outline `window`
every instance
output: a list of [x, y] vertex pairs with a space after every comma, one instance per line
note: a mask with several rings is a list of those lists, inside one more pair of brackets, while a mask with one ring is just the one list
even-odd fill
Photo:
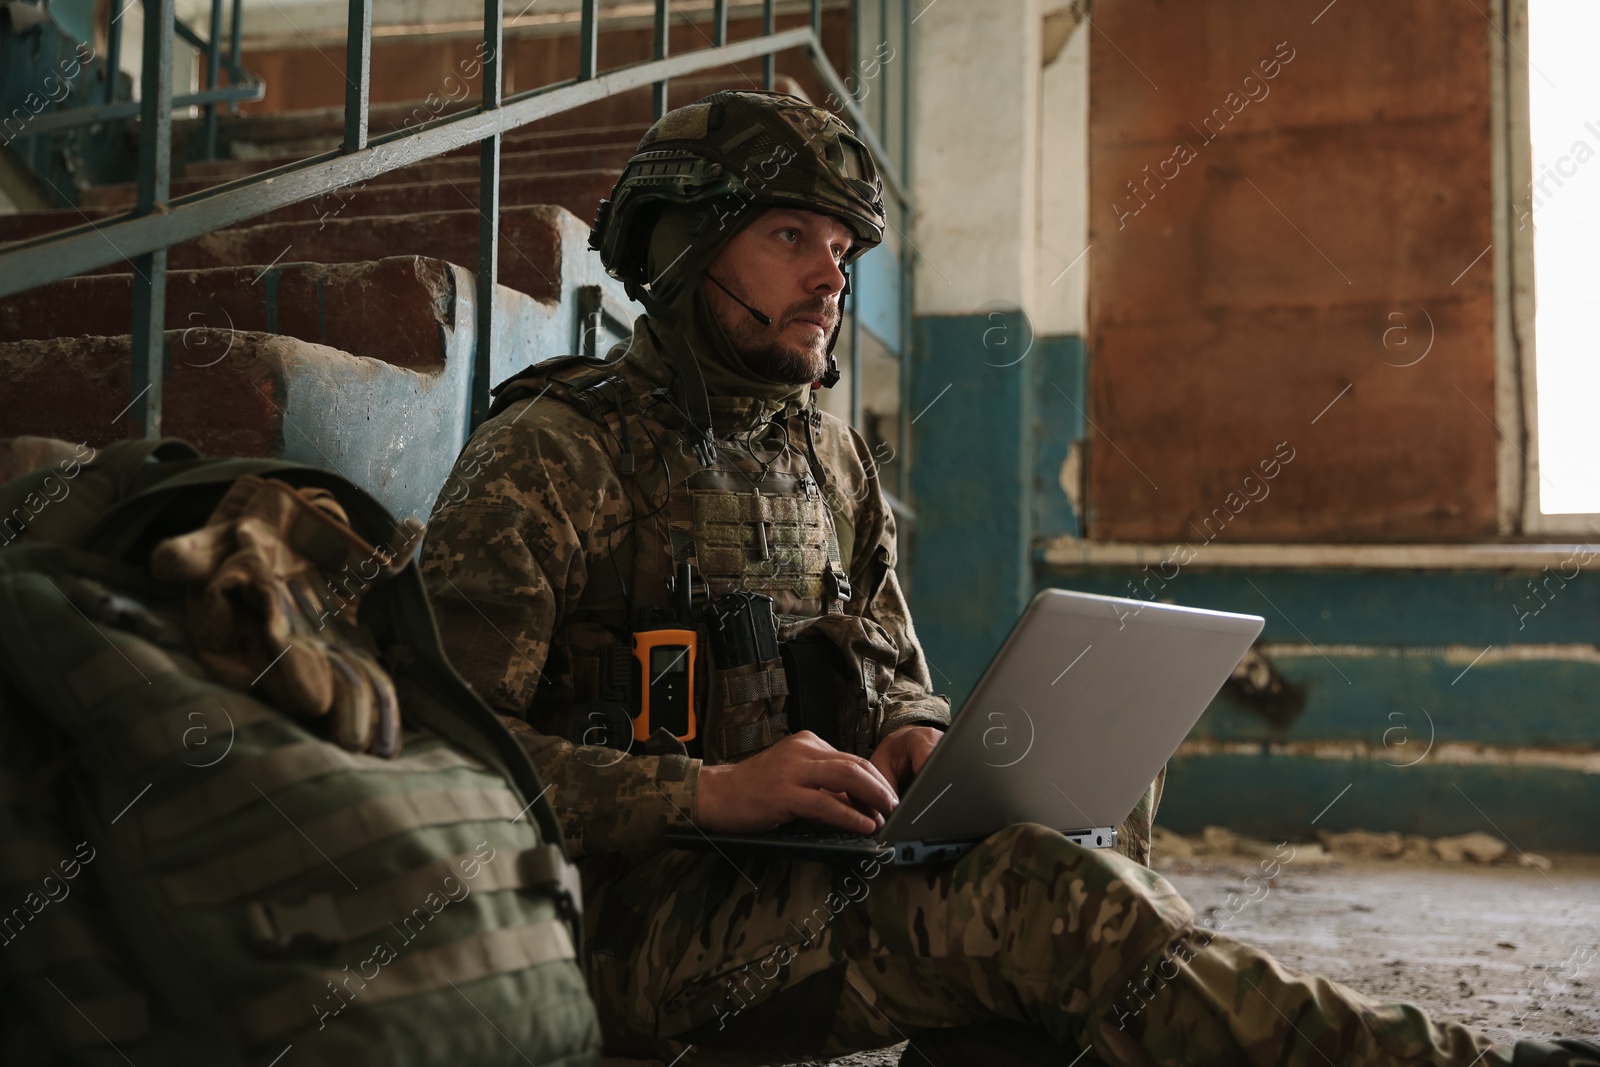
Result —
[[[1512, 26], [1520, 24], [1517, 8], [1526, 3], [1526, 42], [1519, 47], [1515, 33], [1507, 55], [1512, 73], [1511, 146], [1513, 153], [1532, 148], [1527, 159], [1513, 159], [1511, 235], [1519, 263], [1532, 265], [1532, 302], [1519, 306], [1523, 360], [1533, 359], [1533, 374], [1523, 376], [1530, 427], [1525, 523], [1528, 532], [1588, 534], [1600, 529], [1600, 286], [1600, 67], [1589, 53], [1600, 36], [1600, 5], [1591, 0], [1520, 0], [1512, 5]], [[1526, 139], [1520, 145], [1515, 92], [1522, 68], [1526, 68]]]

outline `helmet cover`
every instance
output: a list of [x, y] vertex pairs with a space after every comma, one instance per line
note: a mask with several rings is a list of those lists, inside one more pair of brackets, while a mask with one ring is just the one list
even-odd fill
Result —
[[648, 130], [608, 199], [601, 202], [590, 241], [610, 274], [635, 288], [650, 288], [647, 265], [650, 230], [665, 208], [676, 205], [704, 207], [696, 228], [695, 275], [742, 225], [753, 206], [797, 208], [832, 215], [850, 227], [855, 237], [846, 264], [882, 241], [885, 220], [881, 180], [868, 148], [830, 111], [788, 94], [732, 90], [717, 93], [667, 113]]

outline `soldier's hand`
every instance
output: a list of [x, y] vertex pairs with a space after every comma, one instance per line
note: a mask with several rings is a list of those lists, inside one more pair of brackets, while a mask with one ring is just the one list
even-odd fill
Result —
[[871, 761], [833, 748], [808, 730], [787, 737], [763, 752], [735, 764], [702, 766], [698, 782], [695, 821], [702, 830], [718, 832], [761, 832], [797, 818], [813, 819], [851, 832], [872, 833], [880, 827], [899, 801], [890, 782]]
[[937, 743], [943, 736], [943, 732], [933, 727], [912, 725], [900, 727], [882, 739], [872, 753], [871, 762], [887, 779], [901, 789], [920, 771]]

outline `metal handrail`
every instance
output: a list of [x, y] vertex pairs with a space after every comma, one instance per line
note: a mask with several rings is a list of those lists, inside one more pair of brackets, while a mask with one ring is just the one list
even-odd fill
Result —
[[[50, 112], [36, 116], [28, 123], [28, 134], [32, 135], [139, 116], [141, 106], [138, 101], [111, 104], [93, 104]], [[258, 80], [248, 84], [199, 91], [173, 98], [172, 105], [176, 108], [221, 103], [245, 102], [262, 99], [265, 92], [265, 83]]]
[[[36, 116], [28, 124], [30, 136], [138, 116], [141, 108], [140, 102], [113, 103], [108, 101], [60, 109]], [[172, 101], [172, 106], [178, 108], [226, 103], [231, 104], [262, 99], [265, 93], [265, 84], [260, 78], [241, 67], [235, 57], [225, 56], [218, 52], [219, 67], [227, 72], [232, 83], [228, 87], [210, 88], [176, 97]], [[213, 44], [181, 19], [174, 19], [174, 34], [209, 57]], [[208, 69], [208, 80], [215, 82], [215, 76]], [[114, 86], [115, 77], [108, 77], [107, 83]]]
[[[560, 112], [666, 78], [678, 77], [795, 47], [806, 47], [813, 66], [832, 74], [831, 81], [840, 84], [810, 27], [785, 30], [769, 38], [755, 38], [619, 68], [587, 81], [568, 80], [510, 96], [492, 113], [478, 107], [370, 139], [365, 149], [351, 153], [333, 151], [171, 200], [168, 212], [140, 217], [131, 212], [17, 243], [0, 252], [0, 298], [188, 240], [271, 211], [322, 196], [349, 185], [461, 148]], [[903, 205], [909, 201], [886, 154], [878, 157], [886, 186]]]
[[855, 132], [868, 146], [872, 152], [879, 172], [888, 191], [903, 205], [909, 205], [910, 195], [899, 176], [898, 170], [886, 148], [881, 142], [872, 125], [848, 90], [843, 80], [825, 59], [822, 64], [812, 63], [819, 76], [850, 117]]
[[[174, 18], [174, 29], [176, 36], [200, 51], [209, 53], [213, 45], [213, 41], [220, 46], [221, 38], [216, 34], [220, 26], [220, 18], [213, 24], [212, 37], [208, 39], [203, 37], [183, 20]], [[224, 56], [218, 51], [218, 60], [220, 69], [225, 70], [236, 84], [251, 82], [259, 83], [260, 79], [246, 70], [238, 63], [237, 56]]]
[[[171, 91], [171, 54], [176, 21], [171, 0], [143, 0], [146, 9], [142, 99], [137, 105], [96, 105], [97, 122], [127, 108], [141, 115], [138, 196], [131, 212], [7, 246], [0, 254], [0, 297], [127, 260], [134, 272], [130, 421], [147, 437], [160, 436], [167, 250], [172, 246], [475, 143], [481, 147], [479, 261], [476, 281], [478, 336], [471, 378], [470, 417], [474, 425], [486, 415], [489, 398], [498, 243], [500, 140], [505, 133], [547, 117], [633, 89], [651, 86], [655, 114], [664, 111], [670, 79], [759, 57], [770, 88], [776, 53], [802, 47], [810, 64], [848, 112], [858, 133], [874, 152], [888, 191], [908, 219], [912, 203], [893, 161], [822, 49], [822, 0], [810, 0], [809, 26], [776, 32], [774, 0], [763, 0], [763, 35], [734, 43], [727, 43], [727, 0], [714, 0], [712, 47], [667, 57], [667, 2], [655, 3], [654, 59], [598, 74], [599, 0], [582, 0], [578, 77], [501, 98], [498, 61], [484, 65], [484, 100], [475, 108], [375, 137], [368, 136], [372, 0], [349, 0], [348, 68], [355, 76], [346, 100], [342, 148], [175, 199], [170, 199], [172, 106], [207, 103], [207, 142], [215, 142], [215, 104], [233, 99], [246, 85], [174, 98]], [[500, 56], [503, 30], [503, 0], [484, 0], [485, 58]], [[909, 298], [910, 252], [901, 249], [902, 305]], [[234, 47], [230, 73], [238, 69], [238, 4], [235, 0]], [[216, 66], [218, 49], [207, 44], [208, 59]]]

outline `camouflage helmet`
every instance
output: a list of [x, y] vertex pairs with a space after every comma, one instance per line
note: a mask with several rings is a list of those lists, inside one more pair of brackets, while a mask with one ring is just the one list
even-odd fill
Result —
[[798, 208], [832, 215], [850, 226], [856, 238], [845, 263], [881, 242], [885, 220], [881, 180], [868, 148], [832, 113], [789, 94], [724, 90], [666, 114], [648, 130], [607, 200], [601, 200], [590, 240], [610, 274], [628, 284], [630, 293], [647, 284], [647, 256], [651, 228], [665, 207], [703, 205], [707, 210], [699, 225], [695, 275], [737, 230], [747, 208], [755, 205]]

